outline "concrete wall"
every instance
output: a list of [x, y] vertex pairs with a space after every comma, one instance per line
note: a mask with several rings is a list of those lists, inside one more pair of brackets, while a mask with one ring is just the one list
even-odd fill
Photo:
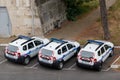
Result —
[[[6, 7], [8, 11], [12, 25], [12, 35], [22, 35], [20, 34], [25, 35], [32, 35], [32, 34], [41, 36], [42, 35], [41, 26], [40, 20], [37, 13], [38, 13], [37, 11], [37, 7], [35, 5], [34, 0], [0, 0], [0, 7]], [[31, 5], [34, 7], [31, 9]], [[33, 3], [31, 4], [31, 1], [33, 1]], [[35, 16], [32, 16], [33, 15]], [[33, 26], [35, 27], [32, 27]]]

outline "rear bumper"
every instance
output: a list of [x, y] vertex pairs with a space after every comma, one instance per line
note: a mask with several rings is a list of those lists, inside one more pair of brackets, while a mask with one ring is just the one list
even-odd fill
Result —
[[80, 63], [77, 61], [76, 60], [76, 64], [81, 67], [90, 68], [95, 68], [95, 69], [99, 67], [100, 63], [101, 62], [96, 62], [92, 65]]
[[25, 57], [21, 56], [17, 58], [12, 58], [5, 55], [7, 54], [4, 55], [5, 57], [6, 58], [10, 61], [14, 62], [23, 63], [24, 62], [24, 58]]
[[54, 61], [53, 63], [49, 63], [45, 62], [39, 60], [39, 62], [38, 60], [39, 64], [46, 66], [57, 68], [57, 67], [59, 63], [58, 61]]

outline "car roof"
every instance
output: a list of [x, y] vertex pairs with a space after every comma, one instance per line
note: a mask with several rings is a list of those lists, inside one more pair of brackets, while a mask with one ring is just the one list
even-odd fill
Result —
[[32, 38], [25, 36], [19, 35], [21, 36], [17, 36], [19, 37], [9, 43], [10, 45], [19, 46], [20, 46], [24, 43], [28, 41], [33, 40]]
[[51, 38], [51, 41], [43, 48], [51, 50], [55, 50], [61, 46], [65, 43], [68, 43], [66, 41], [54, 38]]
[[22, 39], [18, 39], [8, 44], [16, 46], [22, 46], [20, 45], [27, 41], [28, 40]]
[[84, 46], [83, 50], [94, 52], [98, 49], [100, 49], [98, 48], [104, 44], [104, 42], [103, 41], [97, 40], [88, 40], [88, 43]]

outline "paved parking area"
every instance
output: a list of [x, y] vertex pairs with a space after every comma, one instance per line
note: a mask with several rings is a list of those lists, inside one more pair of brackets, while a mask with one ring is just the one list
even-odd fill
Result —
[[[54, 70], [56, 70], [48, 67], [47, 67], [39, 65], [39, 63], [37, 61], [37, 57], [33, 58], [30, 63], [31, 64], [26, 65], [26, 66], [21, 64], [17, 64], [9, 61], [8, 62], [6, 58], [5, 60], [4, 54], [3, 50], [4, 52], [4, 47], [1, 47], [0, 50], [0, 67], [3, 66], [5, 68], [4, 66], [8, 66], [14, 69], [15, 67], [15, 69], [19, 68], [26, 69], [24, 70], [29, 69], [35, 69], [45, 71], [43, 70], [47, 71], [45, 70], [51, 70], [49, 71]], [[62, 70], [64, 71], [69, 70], [67, 71], [72, 70], [76, 71], [79, 70], [83, 71], [84, 70], [81, 68], [77, 67], [76, 64], [76, 57], [73, 57], [73, 58], [66, 62], [63, 69]], [[102, 71], [108, 71], [112, 68], [110, 68], [111, 65], [114, 61], [120, 54], [119, 53], [119, 49], [115, 49], [115, 51], [114, 56], [107, 59], [103, 65]], [[89, 70], [87, 69], [83, 69], [86, 70]]]
[[[31, 63], [25, 66], [25, 65], [18, 64], [8, 61], [5, 59], [3, 49], [4, 51], [4, 47], [0, 47], [0, 79], [3, 80], [49, 80], [47, 79], [52, 80], [74, 80], [72, 79], [79, 80], [91, 80], [89, 79], [94, 80], [119, 80], [120, 78], [118, 75], [120, 74], [120, 73], [115, 71], [111, 69], [110, 70], [110, 65], [113, 63], [117, 56], [118, 57], [120, 55], [119, 53], [119, 49], [117, 50], [116, 48], [114, 56], [110, 58], [103, 64], [103, 68], [101, 72], [97, 72], [93, 70], [89, 69], [86, 69], [77, 67], [75, 62], [76, 60], [76, 58], [74, 57], [67, 62], [66, 63], [64, 66], [63, 70], [57, 70], [52, 68], [46, 67], [39, 65], [37, 61], [37, 57], [33, 58], [31, 62], [29, 62]], [[106, 76], [108, 77], [105, 77]]]

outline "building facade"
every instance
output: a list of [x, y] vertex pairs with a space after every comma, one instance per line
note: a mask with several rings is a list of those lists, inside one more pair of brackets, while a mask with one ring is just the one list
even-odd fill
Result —
[[[41, 35], [42, 31], [41, 30], [41, 23], [37, 13], [37, 8], [36, 8], [34, 3], [31, 2], [32, 1], [34, 2], [34, 0], [0, 0], [0, 15], [3, 16], [2, 18], [6, 18], [2, 15], [5, 15], [2, 13], [6, 13], [6, 15], [8, 18], [9, 25], [8, 23], [2, 24], [2, 26], [0, 25], [1, 28], [4, 27], [8, 26], [7, 27], [7, 28], [5, 28], [1, 29], [0, 34], [1, 34], [0, 36], [3, 37], [8, 37], [14, 35]], [[8, 27], [9, 33], [9, 35], [3, 32], [7, 32], [6, 30]], [[7, 10], [3, 12], [2, 10]], [[4, 22], [7, 22], [5, 19]], [[2, 21], [4, 19], [0, 20]], [[4, 35], [5, 34], [7, 35]]]
[[0, 37], [9, 37], [13, 35], [28, 35], [33, 36], [31, 35], [42, 36], [46, 33], [54, 29], [55, 28], [59, 27], [62, 22], [66, 19], [65, 14], [65, 8], [63, 3], [62, 0], [0, 0], [0, 32]]

